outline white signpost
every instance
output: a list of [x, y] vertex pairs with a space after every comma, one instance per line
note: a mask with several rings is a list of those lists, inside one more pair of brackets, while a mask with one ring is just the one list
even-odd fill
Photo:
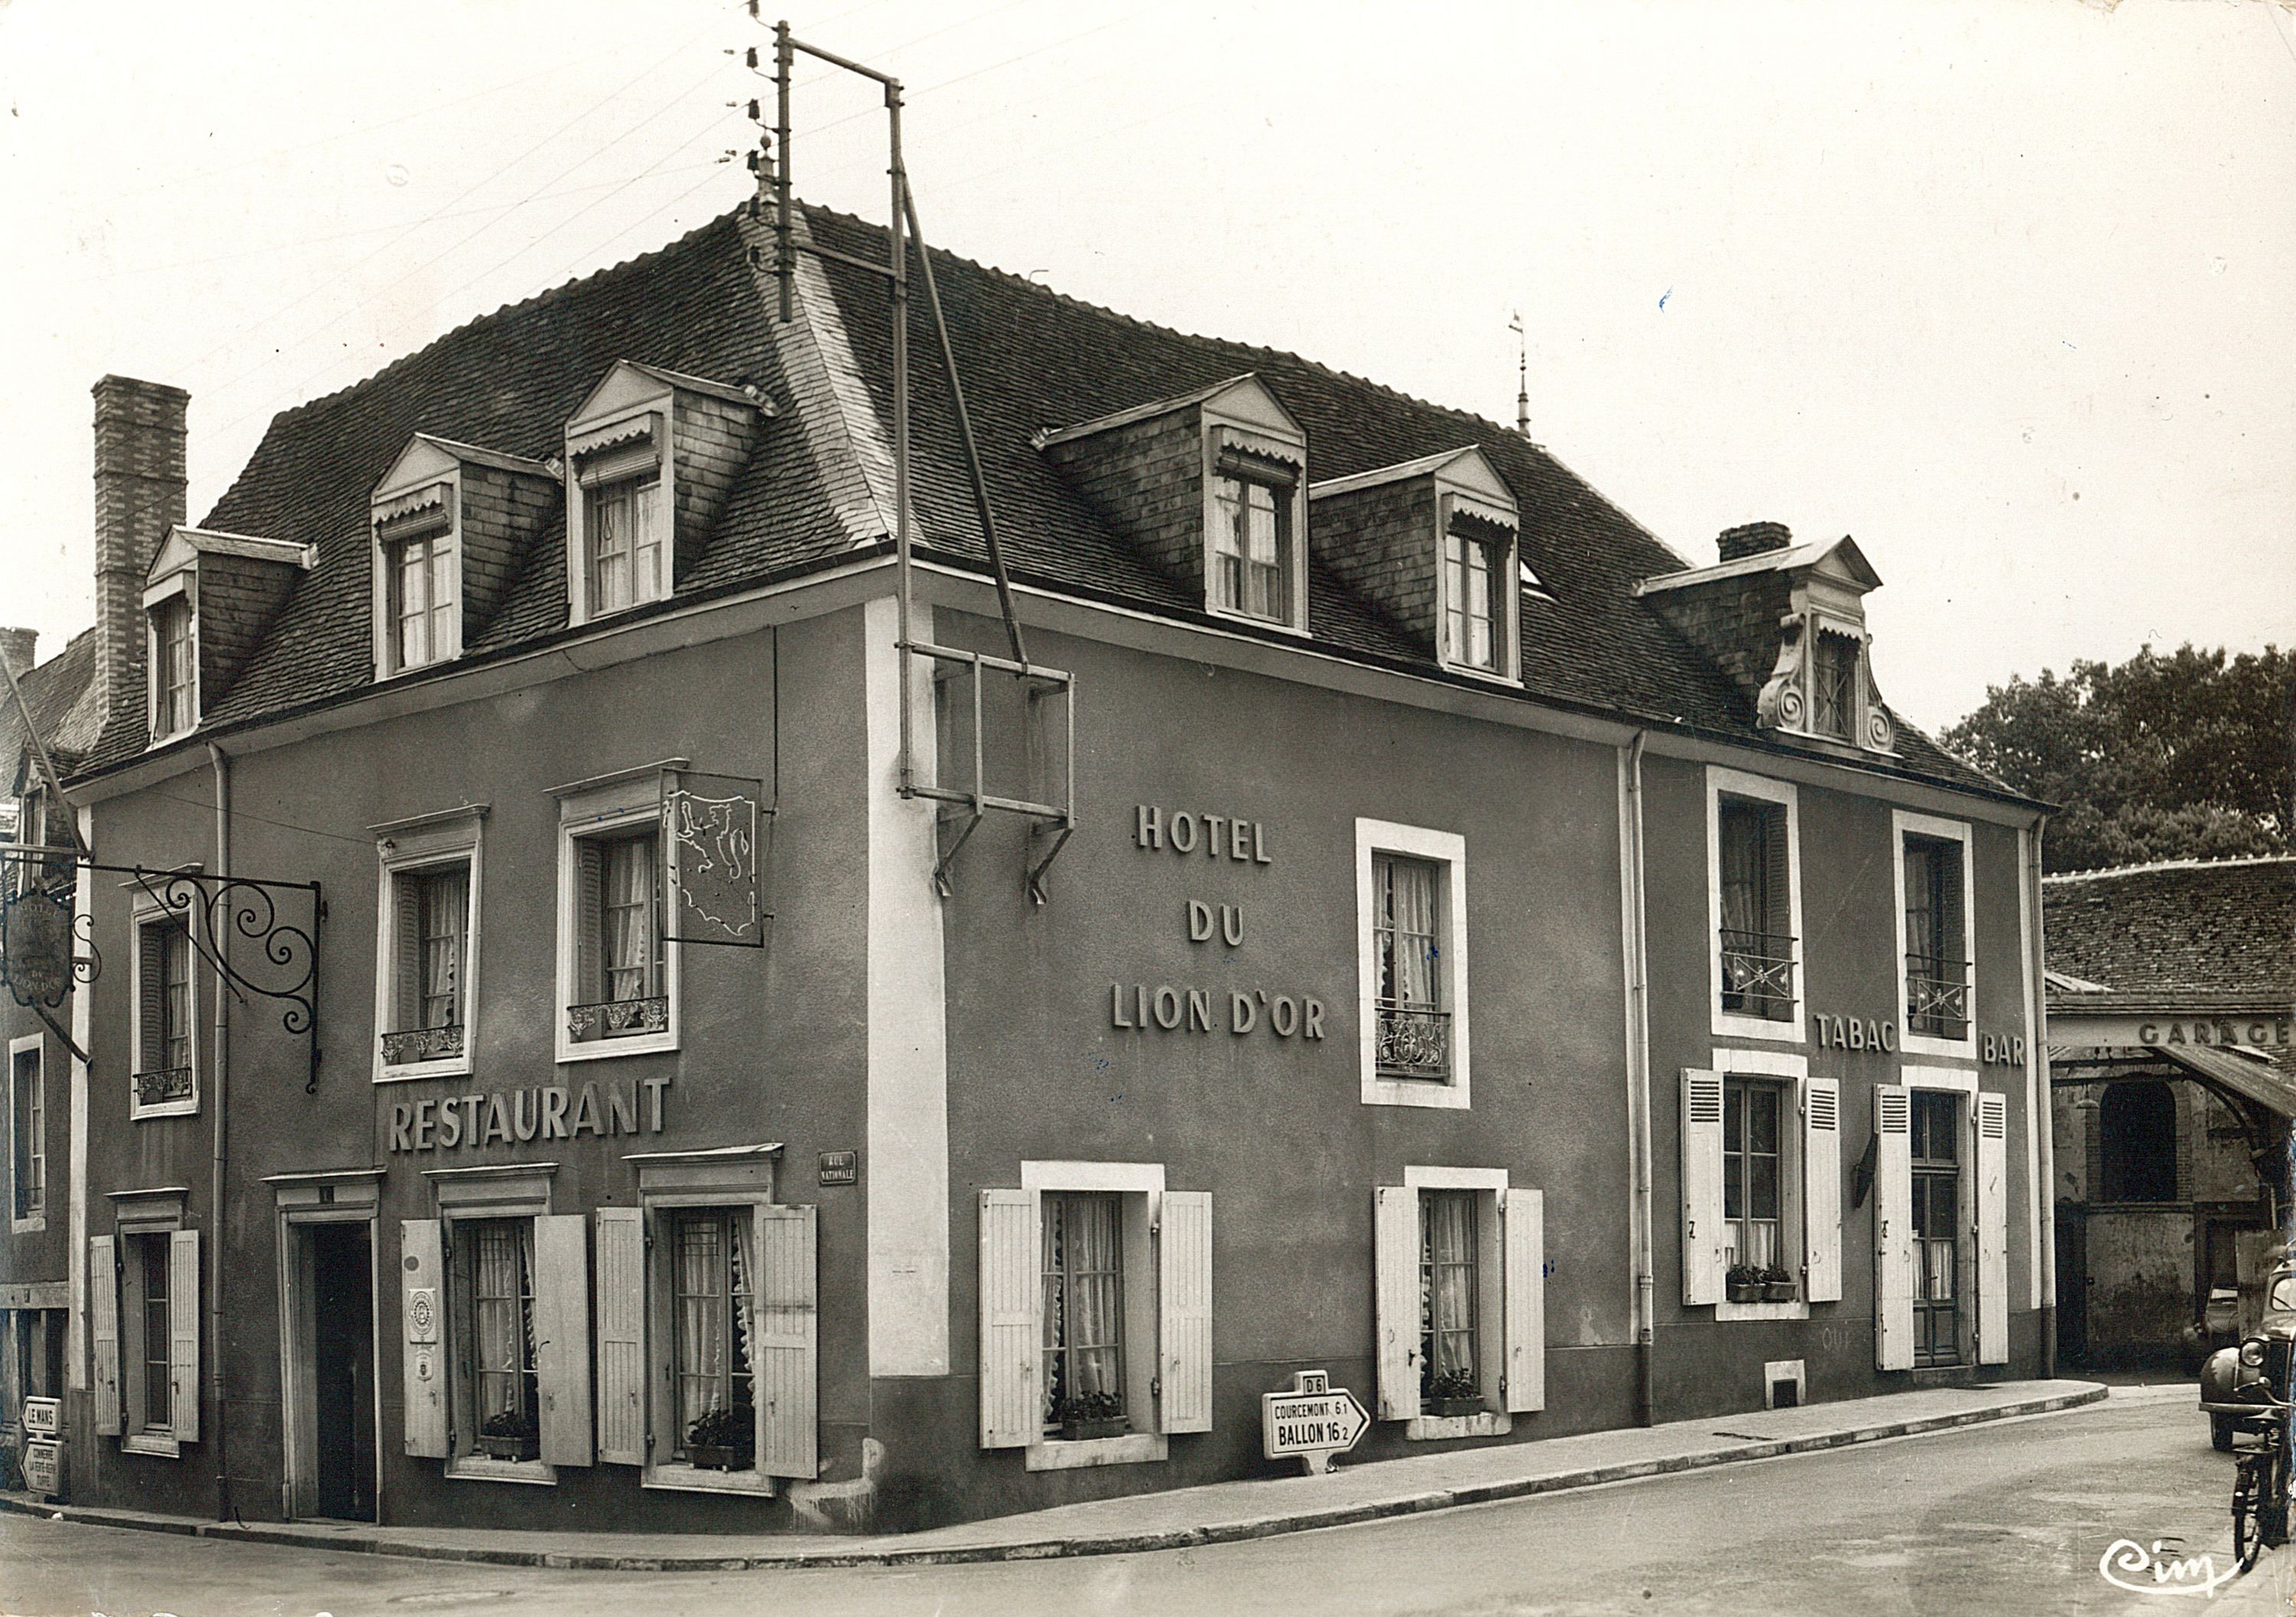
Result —
[[1302, 1461], [1307, 1475], [1322, 1474], [1329, 1470], [1332, 1455], [1352, 1450], [1370, 1424], [1366, 1412], [1349, 1390], [1331, 1388], [1326, 1371], [1295, 1372], [1292, 1391], [1262, 1394], [1264, 1454], [1270, 1458], [1297, 1457]]
[[25, 1399], [21, 1413], [21, 1427], [25, 1439], [21, 1464], [25, 1485], [29, 1492], [49, 1498], [61, 1492], [61, 1400], [53, 1398], [33, 1397]]

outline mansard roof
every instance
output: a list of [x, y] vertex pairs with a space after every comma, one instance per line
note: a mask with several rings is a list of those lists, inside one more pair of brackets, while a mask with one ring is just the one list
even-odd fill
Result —
[[[769, 261], [772, 238], [741, 209], [658, 250], [471, 322], [355, 386], [282, 413], [201, 528], [312, 545], [317, 564], [299, 577], [245, 668], [202, 719], [201, 733], [352, 697], [373, 682], [370, 493], [417, 433], [537, 462], [562, 454], [563, 425], [614, 365], [630, 361], [684, 385], [756, 390], [768, 401], [750, 456], [676, 596], [633, 617], [799, 572], [882, 541], [890, 528], [890, 366], [888, 291], [880, 279], [827, 258], [801, 258], [798, 322], [780, 326]], [[1329, 482], [1473, 447], [1513, 491], [1521, 513], [1521, 554], [1547, 593], [1525, 593], [1520, 613], [1524, 697], [1655, 726], [1683, 726], [1766, 748], [1748, 698], [1634, 592], [1636, 580], [1686, 570], [1685, 560], [1539, 447], [1498, 423], [1422, 401], [1279, 350], [1182, 333], [1083, 303], [993, 268], [936, 252], [935, 269], [1005, 553], [1019, 582], [1206, 624], [1204, 603], [1111, 529], [1037, 446], [1045, 434], [1256, 380], [1306, 431], [1313, 481]], [[986, 562], [945, 371], [919, 311], [912, 349], [914, 505], [921, 550], [973, 569]], [[562, 512], [528, 539], [497, 608], [449, 669], [570, 634]], [[1307, 604], [1313, 639], [1335, 654], [1447, 680], [1430, 651], [1312, 560]], [[1900, 771], [2002, 798], [2014, 795], [1929, 743], [1899, 718]], [[864, 259], [883, 256], [881, 226], [808, 208], [799, 227], [824, 247]], [[145, 744], [141, 702], [121, 702], [111, 714], [95, 766], [138, 756]], [[1224, 633], [1258, 632], [1222, 619]]]

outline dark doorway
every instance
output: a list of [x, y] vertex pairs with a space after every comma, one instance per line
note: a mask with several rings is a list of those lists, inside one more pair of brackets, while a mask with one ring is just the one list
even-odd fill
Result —
[[2088, 1277], [2087, 1269], [2085, 1211], [2076, 1203], [2059, 1202], [2054, 1220], [2058, 1364], [2081, 1364], [2087, 1358], [2087, 1309]]
[[308, 1226], [312, 1256], [313, 1391], [315, 1409], [316, 1514], [370, 1522], [375, 1519], [373, 1482], [375, 1466], [373, 1315], [369, 1227], [363, 1222]]
[[2110, 1203], [2162, 1203], [2177, 1199], [2176, 1100], [2168, 1084], [2156, 1081], [2124, 1081], [2107, 1085], [2101, 1097], [2097, 1120], [2101, 1141], [2101, 1182], [2095, 1200]]

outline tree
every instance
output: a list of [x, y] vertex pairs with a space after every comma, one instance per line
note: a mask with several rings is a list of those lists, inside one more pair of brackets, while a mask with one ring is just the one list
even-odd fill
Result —
[[2014, 675], [2007, 685], [1989, 687], [1986, 703], [1940, 735], [1942, 743], [2020, 792], [2059, 806], [2045, 841], [2047, 869], [2079, 870], [2177, 858], [2211, 858], [2290, 852], [2296, 822], [2296, 653], [2272, 648], [2237, 656], [2186, 646], [2166, 657], [2146, 646], [2122, 665], [2077, 660], [2062, 679], [2046, 669], [2037, 682]]

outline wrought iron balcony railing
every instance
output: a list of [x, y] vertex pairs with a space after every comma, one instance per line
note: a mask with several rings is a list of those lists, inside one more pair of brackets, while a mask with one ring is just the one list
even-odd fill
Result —
[[148, 1106], [176, 1099], [187, 1098], [193, 1093], [193, 1070], [188, 1066], [153, 1070], [135, 1074], [133, 1079], [138, 1104]]
[[464, 1027], [456, 1024], [445, 1026], [387, 1032], [381, 1035], [381, 1055], [386, 1064], [399, 1065], [461, 1056], [465, 1052]]
[[1721, 1008], [1725, 1013], [1790, 1022], [1795, 1014], [1793, 938], [1724, 928], [1719, 931], [1721, 965]]
[[666, 995], [568, 1006], [567, 1013], [569, 1033], [574, 1040], [582, 1041], [664, 1031], [668, 1025], [668, 999]]
[[1925, 1036], [1950, 1038], [1963, 1038], [1969, 1030], [1969, 967], [1967, 962], [1935, 956], [1912, 953], [1906, 954], [1907, 1030]]
[[1377, 1007], [1377, 1071], [1381, 1076], [1442, 1081], [1450, 1076], [1450, 1013], [1431, 1007], [1398, 1005], [1382, 1001]]

